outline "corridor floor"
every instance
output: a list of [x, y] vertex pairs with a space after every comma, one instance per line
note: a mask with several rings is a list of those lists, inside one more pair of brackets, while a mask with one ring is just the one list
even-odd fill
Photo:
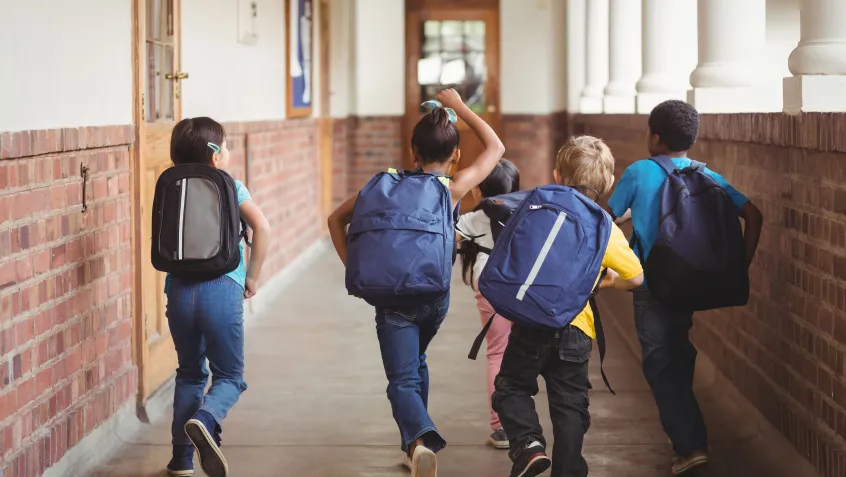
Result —
[[[347, 296], [343, 283], [343, 270], [334, 256], [326, 252], [266, 307], [272, 311], [247, 321], [246, 358], [248, 389], [224, 423], [223, 448], [233, 477], [309, 476], [322, 477], [403, 477], [408, 475], [400, 465], [398, 435], [385, 394], [386, 380], [382, 369], [371, 309], [363, 302]], [[440, 477], [479, 476], [507, 476], [511, 467], [507, 454], [484, 445], [489, 431], [486, 402], [484, 350], [476, 362], [468, 360], [466, 354], [481, 325], [472, 292], [456, 278], [450, 313], [429, 351], [432, 380], [430, 412], [450, 445], [439, 455]], [[598, 356], [593, 360], [591, 380], [596, 387], [591, 396], [592, 423], [584, 450], [593, 477], [668, 477], [671, 448], [657, 421], [657, 412], [639, 369], [639, 361], [623, 343], [614, 326], [607, 325], [609, 343], [606, 371], [618, 395], [608, 393], [599, 376]], [[709, 421], [715, 462], [705, 475], [724, 477], [813, 477], [815, 473], [784, 440], [774, 436], [731, 402], [706, 394], [701, 400]], [[135, 435], [122, 437], [127, 443], [117, 456], [94, 472], [93, 477], [117, 476], [128, 477], [162, 476], [170, 455], [169, 408]], [[546, 430], [550, 430], [546, 400], [543, 391], [536, 399]]]

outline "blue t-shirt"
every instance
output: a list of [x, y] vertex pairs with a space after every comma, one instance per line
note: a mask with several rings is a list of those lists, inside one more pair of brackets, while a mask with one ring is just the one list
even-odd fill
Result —
[[[634, 250], [643, 263], [656, 241], [659, 227], [660, 205], [661, 201], [660, 193], [668, 174], [654, 161], [648, 159], [635, 162], [626, 169], [608, 203], [614, 216], [619, 217], [623, 216], [627, 210], [631, 209], [632, 226], [638, 242]], [[729, 184], [724, 177], [706, 167], [704, 172], [714, 179], [727, 193], [739, 211], [749, 200]], [[682, 169], [690, 166], [692, 161], [688, 158], [672, 158], [677, 168]]]
[[[225, 275], [238, 283], [243, 288], [245, 288], [246, 272], [244, 257], [244, 245], [243, 240], [239, 242], [240, 262], [237, 269]], [[253, 200], [248, 190], [241, 181], [235, 180], [237, 198], [239, 206], [246, 201]], [[167, 293], [169, 281], [170, 281], [170, 274], [167, 275], [165, 282], [164, 292]]]

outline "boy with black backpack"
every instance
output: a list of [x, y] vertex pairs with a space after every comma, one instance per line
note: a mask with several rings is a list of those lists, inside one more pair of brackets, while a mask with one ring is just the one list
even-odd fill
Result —
[[[253, 201], [247, 188], [225, 172], [229, 159], [225, 131], [222, 125], [209, 117], [185, 118], [173, 128], [170, 153], [174, 166], [164, 171], [157, 181], [153, 205], [151, 260], [155, 268], [167, 273], [164, 291], [167, 295], [167, 317], [178, 359], [175, 382], [172, 428], [173, 456], [166, 469], [170, 476], [179, 477], [194, 475], [193, 458], [196, 449], [203, 471], [210, 477], [227, 477], [229, 467], [221, 450], [222, 421], [247, 387], [244, 378], [244, 339], [243, 302], [256, 294], [260, 275], [269, 245], [270, 227], [265, 216]], [[243, 242], [248, 224], [253, 230], [249, 267], [245, 264]], [[209, 374], [206, 359], [211, 367], [212, 383], [206, 393]]]
[[[502, 156], [504, 147], [492, 128], [464, 104], [457, 92], [450, 89], [438, 93], [439, 102], [429, 101], [421, 105], [432, 110], [422, 117], [413, 130], [411, 144], [416, 170], [410, 171], [391, 170], [376, 175], [359, 193], [342, 204], [329, 218], [329, 230], [335, 248], [346, 267], [346, 284], [349, 294], [363, 299], [375, 307], [377, 334], [388, 384], [387, 393], [400, 434], [404, 463], [411, 471], [412, 477], [435, 477], [437, 473], [436, 453], [447, 445], [428, 413], [429, 374], [426, 362], [426, 350], [448, 312], [450, 279], [455, 256], [455, 224], [460, 200], [487, 177]], [[449, 177], [460, 157], [458, 119], [464, 120], [480, 139], [485, 149], [469, 166]]]
[[[745, 196], [736, 190], [720, 175], [687, 157], [698, 136], [699, 114], [693, 107], [681, 101], [671, 100], [657, 105], [649, 116], [647, 144], [651, 159], [638, 161], [627, 167], [608, 204], [619, 224], [631, 220], [633, 226], [632, 247], [644, 265], [646, 279], [643, 286], [633, 292], [635, 324], [642, 347], [643, 371], [655, 397], [662, 425], [672, 443], [676, 456], [672, 463], [672, 471], [676, 476], [709, 462], [708, 443], [705, 422], [693, 392], [693, 385], [696, 351], [689, 339], [693, 312], [730, 306], [744, 306], [748, 300], [749, 290], [748, 268], [755, 253], [762, 227], [762, 214]], [[738, 216], [744, 220], [745, 232], [741, 230]]]
[[[601, 360], [604, 355], [604, 336], [593, 297], [599, 288], [633, 289], [643, 282], [642, 268], [621, 231], [595, 201], [610, 190], [614, 180], [614, 159], [609, 148], [599, 139], [587, 135], [570, 139], [559, 152], [554, 173], [556, 185], [543, 186], [528, 193], [496, 238], [495, 245], [479, 280], [479, 289], [499, 314], [514, 323], [497, 378], [492, 401], [510, 441], [510, 456], [513, 462], [511, 477], [534, 477], [552, 466], [552, 477], [583, 477], [588, 475], [587, 464], [581, 453], [584, 436], [590, 425], [588, 406], [588, 366], [593, 338], [597, 340]], [[546, 384], [555, 441], [552, 462], [546, 453], [546, 444], [532, 398], [538, 394], [538, 376], [543, 376]], [[493, 198], [507, 207], [509, 200]], [[481, 342], [477, 339], [471, 358]]]

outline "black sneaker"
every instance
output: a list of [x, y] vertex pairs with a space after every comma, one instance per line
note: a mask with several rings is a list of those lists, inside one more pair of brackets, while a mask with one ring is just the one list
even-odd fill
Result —
[[503, 428], [499, 428], [491, 434], [488, 440], [488, 443], [495, 448], [503, 450], [508, 450], [510, 447], [509, 441], [505, 432]]
[[208, 477], [226, 477], [228, 473], [228, 466], [225, 458], [216, 440], [216, 422], [211, 414], [204, 410], [200, 410], [185, 424], [185, 431], [197, 451], [202, 469]]
[[551, 465], [551, 459], [546, 455], [544, 445], [537, 441], [531, 441], [524, 449], [515, 461], [511, 472], [510, 477], [534, 477], [539, 475], [546, 471]]
[[182, 445], [178, 446], [174, 446], [173, 449], [172, 459], [167, 466], [167, 472], [172, 477], [186, 477], [193, 476], [194, 472], [193, 467], [193, 463], [194, 447], [190, 445]]

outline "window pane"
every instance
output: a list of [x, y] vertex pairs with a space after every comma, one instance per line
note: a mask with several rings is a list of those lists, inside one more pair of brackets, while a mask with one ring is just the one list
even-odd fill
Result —
[[167, 79], [167, 75], [173, 75], [174, 71], [174, 54], [173, 47], [168, 46], [163, 48], [160, 80], [162, 83], [162, 107], [164, 119], [171, 121], [174, 119], [174, 90], [175, 81], [171, 79]]
[[475, 51], [485, 51], [485, 23], [482, 21], [468, 21], [464, 23], [465, 46], [470, 50]]
[[477, 113], [484, 113], [486, 104], [485, 93], [485, 85], [487, 78], [487, 70], [485, 48], [485, 21], [446, 21], [442, 22], [426, 21], [423, 25], [422, 49], [418, 66], [418, 82], [423, 100], [433, 99], [439, 90], [448, 87], [455, 88], [469, 107]]
[[464, 22], [456, 21], [446, 21], [442, 23], [441, 34], [442, 40], [442, 47], [444, 51], [458, 52], [462, 51], [464, 47], [463, 26]]
[[163, 120], [174, 120], [174, 107], [173, 96], [174, 80], [166, 78], [168, 74], [173, 74], [174, 52], [173, 47], [160, 45], [152, 43], [147, 43], [147, 93], [145, 99], [145, 121], [152, 122]]
[[146, 81], [146, 94], [144, 99], [145, 111], [145, 118], [147, 122], [153, 122], [158, 118], [159, 112], [157, 94], [159, 87], [156, 64], [156, 45], [152, 43], [147, 43], [147, 47], [146, 64], [147, 68]]
[[435, 54], [418, 60], [418, 84], [423, 85], [434, 85], [439, 84], [442, 67], [442, 60], [440, 54]]
[[173, 0], [147, 0], [146, 7], [147, 40], [164, 41], [169, 41], [173, 34], [172, 29]]

